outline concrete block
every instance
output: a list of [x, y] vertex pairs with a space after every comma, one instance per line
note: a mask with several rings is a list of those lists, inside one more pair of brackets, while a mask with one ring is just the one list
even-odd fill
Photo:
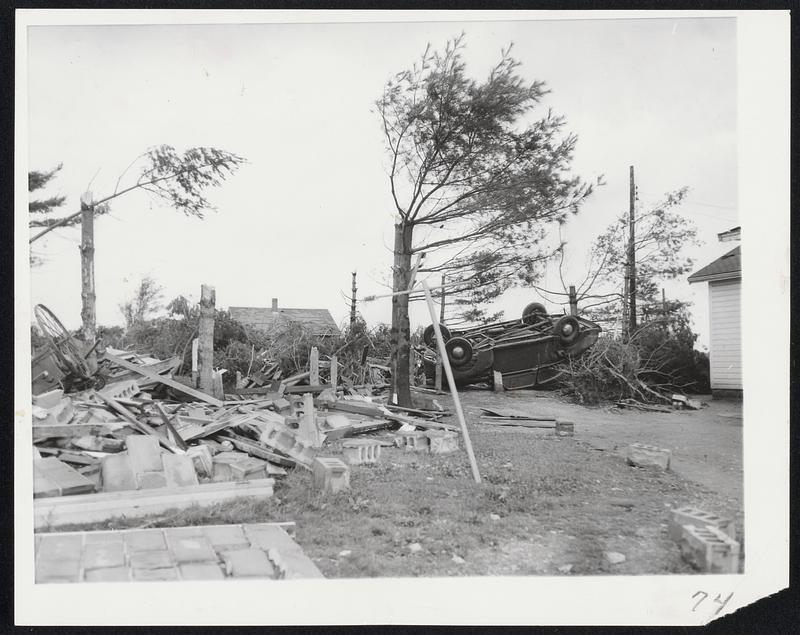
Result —
[[182, 580], [221, 580], [226, 577], [218, 563], [207, 563], [186, 563], [179, 566], [180, 575]]
[[173, 556], [168, 550], [160, 550], [158, 551], [144, 551], [135, 553], [129, 556], [130, 567], [134, 569], [154, 569], [174, 567], [175, 563]]
[[161, 551], [166, 550], [166, 543], [161, 529], [155, 529], [151, 530], [138, 530], [126, 532], [124, 538], [126, 548], [129, 554], [134, 553], [148, 551]]
[[104, 492], [131, 490], [137, 489], [137, 481], [127, 453], [120, 453], [103, 457], [101, 464], [101, 478], [102, 488]]
[[126, 437], [127, 450], [133, 470], [137, 475], [141, 472], [149, 471], [152, 472], [163, 471], [160, 445], [153, 435], [135, 434]]
[[443, 431], [429, 431], [425, 433], [429, 441], [429, 451], [433, 454], [444, 454], [453, 452], [458, 450], [459, 444], [458, 435], [454, 432], [441, 430]]
[[275, 568], [263, 550], [256, 548], [250, 548], [224, 552], [223, 557], [228, 575], [236, 578], [247, 577], [274, 578], [276, 574]]
[[38, 395], [33, 396], [32, 403], [34, 405], [44, 409], [49, 409], [58, 406], [62, 400], [64, 396], [63, 390], [59, 389], [55, 389]]
[[313, 562], [281, 527], [263, 523], [244, 525], [245, 532], [252, 545], [267, 552], [272, 562], [279, 564], [278, 568], [282, 576], [288, 579], [317, 578], [323, 578], [322, 574]]
[[216, 562], [217, 555], [209, 540], [204, 536], [193, 537], [193, 536], [178, 537], [168, 534], [168, 540], [169, 548], [174, 556], [175, 560], [180, 564], [191, 562]]
[[310, 469], [317, 451], [309, 445], [302, 442], [297, 437], [288, 427], [274, 422], [263, 422], [262, 427], [263, 431], [259, 438], [261, 442], [285, 454], [300, 464]]
[[126, 399], [134, 397], [140, 390], [138, 383], [134, 380], [126, 380], [124, 381], [118, 381], [107, 385], [98, 392], [107, 397], [114, 399]]
[[627, 460], [628, 464], [639, 467], [648, 467], [653, 466], [667, 470], [670, 468], [671, 454], [670, 450], [648, 445], [637, 443], [633, 443], [628, 446], [627, 451]]
[[219, 526], [208, 526], [203, 528], [205, 536], [210, 542], [216, 551], [230, 551], [238, 549], [250, 547], [250, 543], [240, 525], [221, 525]]
[[368, 464], [374, 464], [378, 463], [380, 459], [381, 449], [380, 441], [372, 439], [347, 439], [342, 442], [343, 453], [345, 462], [351, 465]]
[[195, 474], [209, 477], [213, 475], [213, 457], [210, 447], [206, 445], [198, 445], [188, 447], [187, 454], [193, 462]]
[[42, 478], [58, 487], [60, 495], [86, 494], [95, 492], [95, 483], [75, 470], [75, 469], [55, 457], [47, 457], [34, 462], [34, 473]]
[[318, 457], [314, 459], [312, 468], [315, 487], [322, 490], [327, 493], [335, 493], [349, 489], [350, 485], [349, 479], [350, 473], [349, 467], [341, 460], [337, 458]]
[[738, 574], [738, 568], [740, 545], [721, 530], [713, 526], [699, 527], [691, 525], [684, 525], [680, 545], [682, 556], [688, 563], [703, 572], [709, 573]]
[[[265, 460], [250, 456], [244, 452], [232, 451], [218, 453], [213, 458], [214, 464], [224, 464], [230, 467], [230, 480], [251, 480], [267, 478], [267, 463]], [[225, 473], [225, 470], [220, 469], [220, 474]]]
[[429, 440], [425, 432], [419, 431], [411, 431], [407, 432], [401, 431], [395, 432], [395, 438], [400, 448], [407, 451], [422, 452], [428, 452], [430, 447]]
[[125, 565], [125, 556], [123, 544], [120, 540], [120, 542], [102, 542], [89, 544], [85, 546], [83, 557], [83, 566], [85, 570], [102, 568], [121, 567]]
[[672, 516], [669, 527], [669, 534], [672, 539], [676, 541], [680, 541], [683, 534], [683, 526], [688, 525], [699, 527], [713, 526], [720, 530], [733, 539], [736, 540], [735, 530], [735, 526], [731, 518], [723, 517], [695, 508], [688, 506], [672, 510]]
[[555, 434], [562, 437], [570, 436], [574, 436], [574, 422], [565, 420], [556, 419]]
[[130, 581], [131, 577], [131, 572], [129, 568], [125, 566], [119, 566], [121, 567], [102, 568], [84, 571], [84, 578], [86, 582], [115, 582]]
[[167, 487], [180, 487], [194, 485], [198, 485], [199, 483], [192, 458], [187, 454], [183, 455], [173, 454], [162, 454], [162, 461]]
[[164, 471], [142, 471], [137, 474], [137, 481], [138, 489], [152, 489], [163, 488], [167, 486], [167, 479]]

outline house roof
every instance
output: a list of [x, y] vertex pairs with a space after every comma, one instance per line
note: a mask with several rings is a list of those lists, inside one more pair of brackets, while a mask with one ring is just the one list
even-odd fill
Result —
[[324, 335], [338, 330], [338, 326], [327, 309], [313, 309], [279, 308], [275, 310], [261, 307], [229, 307], [230, 314], [233, 319], [247, 326], [258, 329], [265, 330], [279, 323], [300, 323], [312, 329], [315, 335]]
[[741, 240], [741, 227], [737, 226], [729, 230], [717, 234], [719, 242], [736, 241]]
[[688, 281], [691, 283], [739, 278], [741, 277], [741, 246], [738, 246], [693, 274], [689, 276]]

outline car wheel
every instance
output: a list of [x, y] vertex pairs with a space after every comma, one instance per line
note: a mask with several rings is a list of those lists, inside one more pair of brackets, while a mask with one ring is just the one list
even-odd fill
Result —
[[557, 321], [553, 328], [553, 332], [559, 339], [562, 344], [566, 346], [571, 344], [578, 338], [580, 331], [580, 322], [573, 316], [564, 316]]
[[[430, 324], [424, 329], [422, 338], [425, 345], [431, 348], [436, 348], [436, 335], [434, 325]], [[451, 334], [448, 328], [444, 324], [439, 325], [445, 343], [451, 339]]]
[[454, 366], [462, 366], [470, 362], [473, 356], [473, 348], [469, 341], [463, 338], [455, 337], [447, 341], [445, 345], [449, 361]]
[[523, 309], [522, 316], [522, 321], [526, 324], [533, 324], [541, 317], [547, 317], [547, 312], [546, 308], [542, 303], [534, 302], [529, 304]]

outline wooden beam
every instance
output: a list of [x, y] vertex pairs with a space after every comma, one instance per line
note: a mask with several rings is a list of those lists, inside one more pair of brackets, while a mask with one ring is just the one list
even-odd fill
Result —
[[181, 487], [109, 492], [40, 499], [34, 500], [34, 528], [39, 529], [70, 524], [93, 523], [101, 522], [123, 515], [128, 518], [139, 517], [162, 512], [171, 509], [183, 509], [196, 505], [206, 506], [242, 497], [262, 499], [272, 497], [274, 479], [259, 479], [248, 481], [213, 483]]
[[154, 432], [150, 427], [137, 420], [134, 415], [114, 399], [98, 392], [93, 392], [96, 396], [114, 410], [133, 427], [142, 434], [153, 436], [156, 438], [161, 446], [173, 453], [182, 454], [182, 450]]
[[222, 401], [204, 393], [184, 385], [170, 378], [159, 375], [146, 370], [142, 366], [138, 366], [116, 356], [106, 352], [104, 358], [121, 367], [135, 372], [149, 379], [163, 384], [190, 396], [200, 401], [203, 401], [217, 407], [223, 407]]
[[481, 479], [465, 420], [452, 371], [447, 354], [443, 338], [428, 284], [423, 280], [422, 285], [425, 292], [425, 296], [433, 326], [435, 331], [437, 344], [442, 360], [443, 365], [454, 403], [458, 419], [461, 426], [462, 434], [469, 459], [474, 479], [476, 483], [480, 483]]

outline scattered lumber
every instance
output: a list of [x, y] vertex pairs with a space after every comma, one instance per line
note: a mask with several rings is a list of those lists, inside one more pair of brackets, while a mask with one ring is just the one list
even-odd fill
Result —
[[163, 384], [197, 399], [218, 407], [223, 405], [221, 401], [211, 396], [182, 384], [169, 378], [150, 371], [145, 368], [129, 362], [121, 358], [106, 352], [104, 358], [121, 367], [139, 374], [149, 379]]

